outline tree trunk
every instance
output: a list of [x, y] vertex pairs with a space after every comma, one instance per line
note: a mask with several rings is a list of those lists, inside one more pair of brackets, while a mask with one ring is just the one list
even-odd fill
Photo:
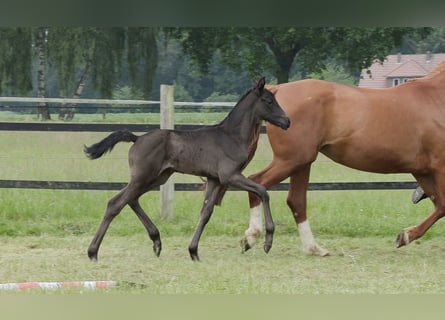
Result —
[[[38, 52], [38, 57], [39, 63], [37, 73], [38, 91], [37, 95], [39, 98], [43, 98], [46, 96], [45, 91], [46, 86], [45, 83], [45, 79], [47, 56], [47, 28], [39, 28], [37, 34], [37, 39], [36, 44]], [[51, 119], [48, 103], [42, 102], [37, 106], [38, 116], [44, 121]]]
[[277, 83], [285, 83], [289, 81], [289, 73], [296, 55], [300, 51], [300, 47], [298, 44], [294, 44], [294, 46], [286, 49], [278, 42], [275, 41], [273, 37], [270, 37], [265, 39], [266, 42], [273, 54], [277, 65], [276, 73], [275, 74], [277, 78]]
[[278, 84], [282, 83], [286, 83], [289, 81], [289, 77], [290, 67], [288, 68], [284, 68], [280, 66], [279, 66], [275, 74], [276, 75], [277, 81]]
[[[87, 55], [85, 67], [78, 82], [75, 92], [72, 98], [75, 99], [79, 99], [81, 96], [84, 90], [90, 74], [91, 72], [93, 61], [94, 43], [91, 49], [89, 49], [89, 53]], [[73, 103], [67, 106], [65, 104], [60, 110], [59, 115], [59, 119], [64, 120], [70, 121], [73, 119], [76, 112], [77, 103]]]
[[[81, 96], [84, 90], [87, 81], [90, 74], [92, 61], [91, 59], [88, 59], [85, 67], [80, 78], [75, 92], [73, 96], [74, 99], [79, 99]], [[68, 110], [68, 114], [67, 112], [66, 120], [70, 121], [73, 119], [76, 112], [77, 103], [73, 103], [67, 108]]]

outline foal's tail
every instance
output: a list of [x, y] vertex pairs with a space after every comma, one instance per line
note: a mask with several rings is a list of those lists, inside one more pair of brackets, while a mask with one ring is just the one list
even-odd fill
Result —
[[97, 143], [90, 146], [91, 147], [84, 146], [84, 151], [88, 158], [92, 159], [96, 159], [100, 157], [107, 152], [111, 152], [113, 148], [117, 143], [122, 142], [135, 142], [139, 137], [127, 130], [123, 130], [114, 132], [107, 137], [101, 141]]

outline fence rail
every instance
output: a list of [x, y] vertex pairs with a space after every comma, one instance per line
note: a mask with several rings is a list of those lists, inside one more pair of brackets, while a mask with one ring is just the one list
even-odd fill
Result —
[[[128, 184], [124, 182], [93, 182], [71, 181], [51, 181], [29, 180], [0, 180], [0, 188], [38, 189], [71, 190], [120, 190]], [[413, 189], [418, 185], [413, 181], [402, 181], [398, 182], [324, 182], [310, 183], [308, 189], [313, 191], [334, 190], [394, 190]], [[176, 191], [197, 191], [202, 190], [203, 183], [175, 183], [174, 187]], [[288, 190], [289, 183], [280, 183], [271, 188], [272, 191], [283, 191]]]

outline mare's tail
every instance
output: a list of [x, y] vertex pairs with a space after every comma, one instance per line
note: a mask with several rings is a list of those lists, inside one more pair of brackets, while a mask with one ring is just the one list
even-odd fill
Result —
[[92, 159], [96, 159], [100, 157], [107, 152], [111, 152], [113, 148], [117, 143], [122, 142], [135, 142], [139, 136], [134, 135], [134, 134], [127, 130], [123, 130], [114, 132], [107, 137], [101, 141], [97, 143], [90, 146], [91, 147], [84, 146], [84, 151], [88, 158]]

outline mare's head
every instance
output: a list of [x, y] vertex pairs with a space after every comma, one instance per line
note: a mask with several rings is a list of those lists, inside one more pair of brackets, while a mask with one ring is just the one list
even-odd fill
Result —
[[257, 98], [254, 103], [253, 107], [257, 116], [261, 119], [269, 122], [274, 125], [286, 130], [290, 127], [290, 120], [286, 113], [282, 109], [276, 100], [274, 94], [270, 91], [264, 88], [265, 84], [265, 79], [263, 76], [258, 82], [251, 94], [255, 94]]

